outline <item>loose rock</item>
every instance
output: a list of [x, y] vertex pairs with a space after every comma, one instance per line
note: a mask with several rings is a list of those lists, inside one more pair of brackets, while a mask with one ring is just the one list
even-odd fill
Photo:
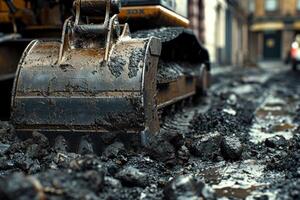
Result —
[[119, 142], [116, 142], [112, 144], [107, 147], [104, 151], [102, 155], [108, 158], [116, 158], [120, 153], [125, 152], [125, 148], [123, 143]]
[[146, 148], [148, 154], [154, 159], [165, 163], [169, 165], [174, 165], [176, 162], [176, 158], [175, 151], [176, 153], [174, 146], [169, 142], [161, 138], [152, 138], [151, 141], [150, 145]]
[[274, 136], [274, 137], [266, 139], [265, 141], [265, 145], [268, 147], [273, 148], [283, 147], [288, 145], [288, 143], [286, 139], [282, 136]]
[[6, 199], [11, 200], [15, 199], [22, 200], [31, 200], [44, 198], [44, 195], [42, 191], [38, 191], [37, 185], [38, 186], [37, 182], [38, 181], [34, 182], [33, 179], [30, 179], [23, 174], [21, 173], [16, 173], [4, 179], [0, 179], [0, 199]]
[[189, 145], [189, 149], [190, 151], [194, 156], [201, 157], [202, 160], [213, 160], [219, 155], [220, 149], [220, 145], [222, 138], [222, 136], [218, 133], [217, 132], [213, 134], [209, 134], [205, 136], [200, 139], [196, 139], [192, 141], [193, 142]]
[[139, 170], [133, 167], [127, 167], [125, 168], [116, 174], [116, 177], [121, 180], [121, 181], [124, 186], [128, 186], [130, 187], [135, 186], [144, 187], [148, 185], [148, 183], [147, 174], [144, 173], [139, 171]]
[[7, 144], [0, 143], [0, 155], [4, 155], [7, 150], [8, 150], [10, 146], [11, 145]]
[[228, 160], [238, 160], [241, 158], [243, 150], [243, 146], [239, 140], [238, 138], [234, 137], [226, 137], [222, 140], [221, 145], [221, 152], [224, 158]]

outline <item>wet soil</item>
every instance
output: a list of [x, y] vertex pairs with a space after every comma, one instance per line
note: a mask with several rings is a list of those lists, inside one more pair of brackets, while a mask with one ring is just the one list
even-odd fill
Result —
[[293, 72], [287, 67], [270, 63], [258, 68], [218, 67], [213, 70], [213, 84], [207, 97], [192, 103], [186, 100], [184, 109], [179, 108], [170, 110], [170, 114], [164, 119], [160, 135], [153, 139], [147, 148], [142, 148], [132, 143], [128, 144], [114, 134], [104, 136], [102, 152], [93, 152], [88, 139], [80, 144], [80, 150], [77, 154], [70, 151], [66, 141], [60, 137], [53, 142], [38, 132], [34, 132], [30, 138], [21, 140], [15, 133], [14, 128], [9, 122], [0, 122], [0, 199], [185, 199], [300, 199], [300, 193], [300, 72]]

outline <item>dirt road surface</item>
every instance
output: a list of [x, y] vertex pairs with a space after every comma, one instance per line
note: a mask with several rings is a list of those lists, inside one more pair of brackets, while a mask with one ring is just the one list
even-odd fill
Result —
[[185, 109], [176, 109], [164, 120], [160, 136], [153, 140], [148, 148], [142, 148], [133, 143], [125, 142], [114, 134], [108, 135], [103, 138], [103, 147], [101, 152], [92, 152], [87, 144], [80, 154], [71, 152], [62, 138], [58, 138], [53, 143], [40, 133], [35, 132], [30, 139], [22, 140], [16, 136], [13, 126], [6, 122], [0, 122], [0, 199], [56, 199], [189, 199], [256, 199], [260, 200], [271, 199], [300, 199], [300, 72], [293, 72], [288, 68], [279, 63], [262, 63], [259, 68], [223, 67], [213, 69], [213, 83], [210, 91], [205, 99], [199, 100], [194, 104], [185, 101]]

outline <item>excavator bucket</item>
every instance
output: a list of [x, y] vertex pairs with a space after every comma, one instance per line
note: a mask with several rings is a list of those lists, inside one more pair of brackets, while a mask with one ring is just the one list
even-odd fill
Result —
[[[60, 132], [98, 133], [109, 132], [142, 133], [141, 142], [146, 144], [149, 135], [154, 135], [159, 132], [162, 119], [175, 104], [180, 105], [186, 100], [190, 101], [191, 97], [201, 93], [207, 88], [209, 69], [209, 56], [192, 32], [181, 27], [143, 30], [130, 34], [128, 25], [120, 26], [117, 18], [120, 9], [119, 0], [75, 0], [76, 17], [67, 19], [64, 25], [61, 41], [32, 41], [28, 46], [23, 54], [17, 70], [12, 98], [12, 114], [11, 119], [18, 132], [30, 132], [35, 130], [55, 135]], [[99, 24], [100, 16], [105, 16]]]
[[[13, 93], [12, 112], [12, 120], [18, 131], [27, 131], [38, 130], [44, 132], [107, 132], [120, 131], [133, 132], [148, 131], [155, 134], [159, 129], [159, 124], [155, 99], [156, 93], [156, 79], [157, 67], [161, 50], [161, 43], [159, 39], [152, 37], [141, 39], [131, 39], [128, 25], [121, 27], [118, 22], [117, 15], [119, 8], [119, 1], [93, 1], [75, 0], [76, 17], [68, 19], [65, 23], [62, 36], [62, 41], [32, 41], [28, 46], [23, 54], [17, 71]], [[103, 24], [91, 24], [84, 22], [83, 17], [100, 14], [99, 12], [105, 16]]]

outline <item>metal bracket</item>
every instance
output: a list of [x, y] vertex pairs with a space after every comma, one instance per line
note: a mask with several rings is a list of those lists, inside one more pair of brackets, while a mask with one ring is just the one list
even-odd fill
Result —
[[[62, 62], [64, 55], [65, 51], [70, 49], [95, 47], [101, 48], [105, 48], [105, 54], [104, 61], [108, 60], [110, 49], [112, 45], [121, 35], [120, 30], [120, 26], [118, 20], [118, 14], [121, 6], [119, 0], [76, 0], [74, 3], [74, 7], [76, 14], [75, 19], [72, 17], [66, 20], [63, 29], [62, 39], [62, 43], [59, 56], [59, 62]], [[89, 17], [94, 16], [100, 16], [104, 14], [104, 20], [102, 24], [95, 24], [89, 23]], [[83, 21], [83, 17], [86, 17], [86, 22]], [[79, 46], [77, 41], [81, 41]]]

